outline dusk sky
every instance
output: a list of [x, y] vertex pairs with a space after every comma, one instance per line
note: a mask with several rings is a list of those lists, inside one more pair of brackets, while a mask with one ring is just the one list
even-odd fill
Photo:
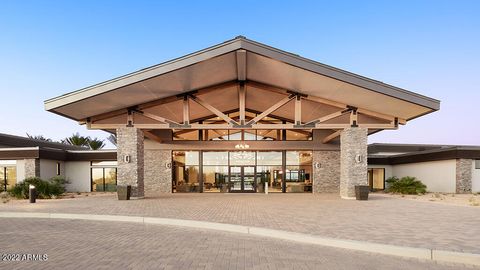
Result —
[[14, 1], [2, 0], [0, 4], [0, 132], [24, 136], [28, 133], [58, 140], [77, 132], [90, 136], [104, 138], [109, 134], [101, 131], [90, 131], [73, 121], [45, 111], [44, 100], [184, 55], [227, 40], [239, 35], [333, 66], [441, 100], [441, 110], [412, 121], [395, 131], [384, 131], [369, 137], [369, 142], [382, 142], [480, 145], [480, 1], [262, 1], [140, 1]]

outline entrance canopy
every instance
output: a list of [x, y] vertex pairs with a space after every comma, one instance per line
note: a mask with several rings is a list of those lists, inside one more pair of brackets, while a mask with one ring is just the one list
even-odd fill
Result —
[[46, 110], [71, 118], [93, 129], [113, 130], [121, 126], [132, 125], [145, 130], [164, 129], [223, 129], [262, 129], [266, 130], [285, 129], [323, 129], [340, 130], [348, 126], [364, 126], [372, 132], [384, 129], [394, 129], [410, 120], [439, 109], [440, 101], [338, 69], [241, 37], [237, 37], [218, 45], [151, 67], [45, 101]]

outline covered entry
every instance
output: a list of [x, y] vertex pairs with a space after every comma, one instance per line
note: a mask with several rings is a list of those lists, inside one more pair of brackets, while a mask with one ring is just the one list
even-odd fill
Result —
[[[118, 134], [118, 185], [129, 184], [134, 185], [134, 196], [144, 196], [144, 191], [166, 193], [182, 190], [205, 192], [212, 189], [223, 189], [215, 182], [224, 181], [228, 191], [259, 191], [261, 178], [274, 188], [279, 186], [280, 192], [298, 192], [308, 190], [315, 192], [340, 192], [342, 197], [351, 197], [354, 193], [354, 185], [367, 184], [367, 135], [386, 129], [396, 129], [410, 120], [439, 109], [439, 101], [285, 52], [242, 37], [237, 38], [186, 56], [46, 101], [46, 109], [75, 120], [91, 129], [99, 129]], [[256, 154], [255, 164], [207, 164], [205, 152], [227, 152], [228, 162], [232, 160], [230, 154], [240, 152]], [[305, 169], [289, 170], [287, 152], [311, 151], [310, 173]], [[185, 170], [179, 181], [180, 170], [173, 172], [180, 164], [173, 153], [193, 151], [198, 152], [198, 163], [189, 165], [197, 172]], [[282, 160], [277, 164], [259, 164], [258, 153], [269, 151], [282, 152]], [[265, 170], [261, 167], [281, 166]]]

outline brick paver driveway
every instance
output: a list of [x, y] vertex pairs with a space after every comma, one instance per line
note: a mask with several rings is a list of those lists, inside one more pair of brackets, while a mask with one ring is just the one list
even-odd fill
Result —
[[30, 204], [26, 201], [13, 201], [0, 205], [0, 211], [29, 211], [59, 213], [76, 213], [145, 216], [197, 220], [270, 228], [330, 237], [374, 242], [388, 244], [476, 253], [480, 253], [480, 207], [468, 207], [398, 199], [376, 195], [371, 196], [369, 201], [342, 200], [336, 195], [324, 194], [319, 195], [305, 194], [205, 194], [174, 194], [161, 197], [127, 201], [117, 201], [115, 195], [96, 195], [83, 198], [38, 201], [34, 204]]
[[0, 237], [2, 253], [48, 254], [47, 262], [0, 262], [0, 268], [7, 269], [212, 269], [370, 269], [464, 269], [463, 265], [444, 264], [394, 257], [300, 244], [285, 241], [226, 233], [164, 226], [111, 222], [33, 219], [11, 219], [1, 218], [0, 223]]

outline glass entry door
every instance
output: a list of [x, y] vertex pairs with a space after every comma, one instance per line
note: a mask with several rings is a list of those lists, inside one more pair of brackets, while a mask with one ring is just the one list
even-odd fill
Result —
[[256, 192], [255, 177], [255, 166], [230, 166], [230, 187], [229, 192]]

